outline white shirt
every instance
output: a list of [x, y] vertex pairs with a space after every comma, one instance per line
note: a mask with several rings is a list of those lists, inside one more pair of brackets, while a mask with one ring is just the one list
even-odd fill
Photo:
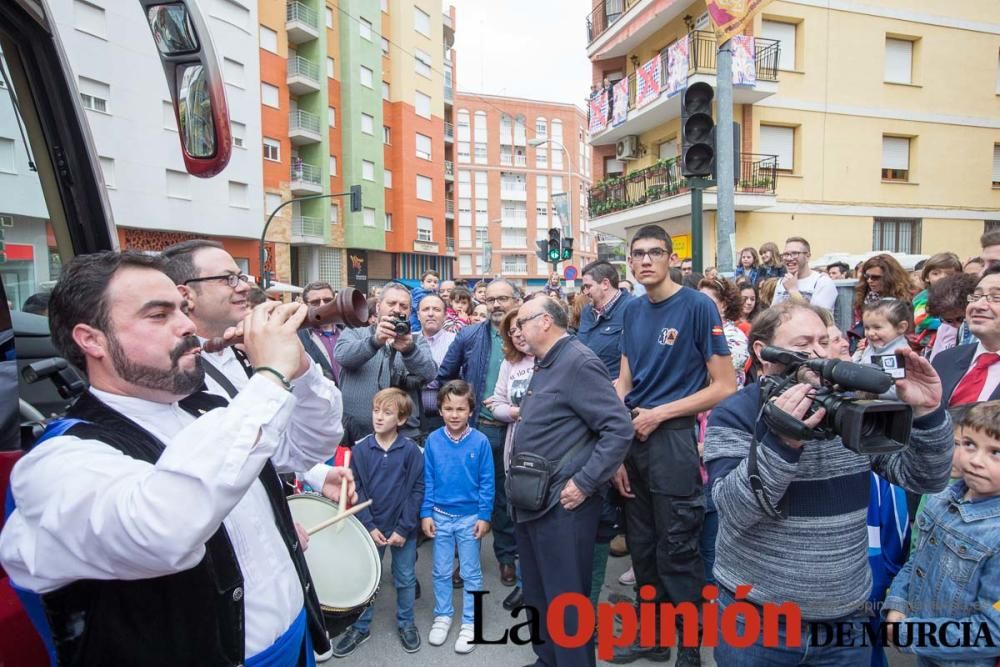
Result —
[[257, 476], [268, 458], [281, 470], [305, 469], [330, 456], [340, 436], [340, 402], [331, 400], [328, 383], [314, 367], [298, 381], [292, 395], [264, 377], [244, 379], [245, 389], [224, 409], [213, 410], [196, 420], [178, 406], [91, 390], [98, 399], [135, 421], [167, 445], [156, 465], [132, 458], [99, 441], [60, 435], [27, 453], [14, 468], [10, 482], [17, 506], [0, 535], [0, 562], [16, 584], [39, 593], [50, 592], [80, 579], [133, 580], [163, 576], [192, 568], [204, 558], [206, 541], [224, 523], [244, 578], [245, 652], [249, 658], [273, 644], [303, 608], [302, 592], [293, 565], [275, 524], [266, 493]]
[[[247, 385], [248, 377], [241, 363], [236, 357], [232, 347], [227, 347], [222, 350], [214, 353], [202, 352], [202, 363], [210, 363], [224, 374], [237, 390], [241, 390]], [[206, 374], [205, 379], [207, 392], [229, 399], [229, 395], [210, 375]], [[203, 345], [206, 339], [199, 337]]]
[[[815, 271], [810, 271], [809, 275], [798, 280], [797, 289], [803, 297], [813, 305], [832, 311], [836, 303], [838, 292], [836, 286], [830, 277], [826, 274]], [[788, 299], [789, 295], [780, 278], [773, 299], [775, 305]]]
[[457, 334], [442, 329], [432, 336], [428, 336], [425, 334], [421, 334], [428, 343], [433, 358], [436, 364], [441, 365], [451, 344], [454, 340]]
[[[1000, 363], [994, 363], [988, 369], [987, 379], [979, 396], [977, 401], [989, 401], [991, 396], [1000, 384]], [[983, 354], [991, 353], [979, 342], [969, 366], [963, 374], [963, 378], [973, 367], [977, 359]]]

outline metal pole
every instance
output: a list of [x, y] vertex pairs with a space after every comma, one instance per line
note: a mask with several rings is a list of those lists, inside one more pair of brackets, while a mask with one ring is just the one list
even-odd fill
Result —
[[692, 209], [691, 213], [692, 229], [692, 267], [694, 272], [701, 273], [703, 269], [703, 220], [702, 216], [703, 200], [702, 194], [703, 190], [702, 179], [696, 179], [689, 179]]
[[717, 86], [716, 164], [717, 198], [716, 231], [717, 252], [715, 261], [720, 272], [727, 273], [734, 271], [732, 240], [735, 234], [735, 181], [734, 174], [737, 167], [734, 163], [732, 60], [731, 42], [728, 40], [719, 46], [717, 57]]

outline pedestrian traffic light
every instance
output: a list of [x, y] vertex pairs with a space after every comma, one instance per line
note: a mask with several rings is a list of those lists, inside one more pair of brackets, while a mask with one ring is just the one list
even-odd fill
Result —
[[548, 240], [544, 239], [538, 239], [536, 242], [536, 256], [541, 264], [545, 264], [549, 262], [548, 255]]
[[714, 93], [710, 84], [703, 82], [696, 82], [688, 87], [683, 94], [681, 106], [682, 162], [682, 174], [686, 177], [709, 177], [714, 173], [715, 153], [715, 125], [712, 115], [712, 102]]
[[571, 259], [573, 255], [573, 237], [563, 237], [561, 243], [561, 259], [565, 261]]
[[559, 262], [562, 254], [560, 237], [561, 233], [559, 229], [555, 228], [549, 230], [548, 253], [548, 262], [555, 263]]
[[353, 185], [350, 189], [350, 212], [360, 212], [362, 209], [362, 189], [360, 185]]

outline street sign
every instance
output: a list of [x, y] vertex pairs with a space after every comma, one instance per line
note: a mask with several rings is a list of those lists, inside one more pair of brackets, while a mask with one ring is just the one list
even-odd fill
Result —
[[578, 270], [574, 265], [570, 265], [565, 267], [563, 273], [564, 279], [568, 281], [572, 281], [576, 279], [578, 274]]

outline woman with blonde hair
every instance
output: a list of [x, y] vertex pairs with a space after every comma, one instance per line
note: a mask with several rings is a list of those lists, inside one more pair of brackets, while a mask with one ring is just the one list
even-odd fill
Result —
[[777, 246], [774, 242], [766, 242], [761, 245], [759, 250], [760, 262], [757, 279], [761, 281], [771, 278], [781, 279], [787, 273], [781, 258], [781, 254]]
[[758, 289], [758, 312], [762, 311], [770, 307], [772, 304], [776, 288], [779, 280], [776, 276], [762, 280], [759, 284]]

